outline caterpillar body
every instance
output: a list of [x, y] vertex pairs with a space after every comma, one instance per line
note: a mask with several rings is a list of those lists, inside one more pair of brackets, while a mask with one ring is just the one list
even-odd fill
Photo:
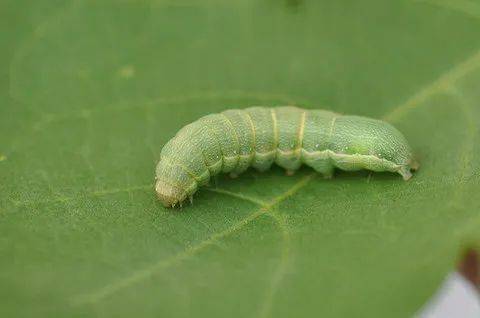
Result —
[[410, 147], [402, 134], [395, 128], [386, 122], [365, 117], [344, 115], [324, 110], [310, 110], [289, 106], [271, 108], [259, 107], [227, 110], [218, 114], [210, 114], [184, 127], [163, 147], [156, 170], [156, 191], [159, 198], [166, 207], [173, 207], [192, 197], [199, 187], [207, 184], [212, 177], [220, 173], [229, 173], [236, 176], [251, 167], [264, 172], [274, 163], [293, 173], [304, 163], [328, 178], [332, 176], [335, 168], [348, 171], [364, 169], [375, 171], [386, 171], [399, 173], [405, 181], [411, 178], [411, 171], [418, 168]]

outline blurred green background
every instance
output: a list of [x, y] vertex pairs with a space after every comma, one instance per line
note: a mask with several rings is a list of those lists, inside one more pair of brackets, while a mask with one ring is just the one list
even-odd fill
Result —
[[[271, 317], [328, 316], [405, 317], [419, 310], [453, 266], [461, 246], [480, 240], [479, 162], [480, 84], [480, 2], [471, 0], [449, 1], [180, 0], [25, 1], [3, 0], [0, 4], [0, 316], [5, 317], [133, 317]], [[263, 174], [251, 170], [235, 180], [224, 177], [195, 196], [194, 204], [179, 210], [167, 210], [157, 201], [153, 191], [154, 168], [162, 146], [179, 128], [203, 115], [228, 108], [292, 104], [387, 119], [403, 132], [420, 158], [421, 169], [409, 183], [392, 174], [338, 172], [333, 180], [322, 180], [306, 168], [289, 178], [279, 167]]]

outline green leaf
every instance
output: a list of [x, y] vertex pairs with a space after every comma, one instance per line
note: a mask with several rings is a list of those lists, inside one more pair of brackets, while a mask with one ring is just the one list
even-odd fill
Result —
[[[290, 0], [26, 1], [7, 0], [0, 4], [0, 275], [0, 317], [86, 317], [192, 317], [291, 317], [328, 316], [404, 317], [413, 314], [424, 304], [454, 265], [460, 247], [480, 239], [479, 127], [480, 123], [480, 5], [473, 1], [326, 1]], [[393, 174], [339, 172], [333, 180], [324, 180], [305, 168], [288, 178], [279, 167], [265, 173], [249, 171], [235, 180], [223, 176], [195, 196], [194, 204], [179, 210], [164, 209], [153, 192], [154, 169], [161, 147], [179, 128], [203, 115], [235, 107], [283, 105], [283, 103], [387, 119], [403, 132], [420, 158], [421, 168], [408, 183]]]

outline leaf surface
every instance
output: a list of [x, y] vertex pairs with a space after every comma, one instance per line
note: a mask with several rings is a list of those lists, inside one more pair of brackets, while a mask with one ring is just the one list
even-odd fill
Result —
[[[411, 316], [428, 299], [455, 262], [459, 248], [480, 239], [479, 163], [480, 89], [480, 5], [473, 1], [365, 1], [354, 3], [347, 1], [268, 0], [134, 1], [9, 1], [0, 4], [0, 77], [0, 315], [7, 317], [36, 316], [243, 317], [342, 316], [395, 317]], [[288, 178], [279, 167], [265, 173], [250, 171], [234, 180], [222, 176], [195, 196], [193, 205], [179, 210], [164, 209], [153, 193], [154, 168], [162, 145], [186, 124], [206, 114], [237, 107], [289, 104], [386, 119], [403, 132], [420, 158], [421, 168], [408, 183], [393, 174], [338, 172], [333, 180], [324, 180], [305, 168]]]

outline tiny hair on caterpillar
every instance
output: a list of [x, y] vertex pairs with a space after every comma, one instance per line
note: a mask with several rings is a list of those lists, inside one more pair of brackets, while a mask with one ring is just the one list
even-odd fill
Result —
[[304, 109], [292, 106], [279, 107], [252, 107], [244, 109], [230, 109], [217, 114], [209, 114], [183, 127], [163, 148], [156, 169], [156, 193], [165, 207], [173, 207], [182, 204], [187, 198], [191, 200], [194, 193], [202, 186], [206, 185], [213, 176], [222, 173], [230, 173], [233, 177], [252, 167], [260, 171], [268, 170], [274, 163], [286, 169], [289, 174], [298, 169], [303, 163], [327, 178], [332, 177], [335, 168], [347, 171], [354, 171], [364, 169], [378, 172], [385, 171], [399, 173], [405, 181], [411, 178], [411, 171], [418, 169], [418, 164], [406, 139], [396, 128], [384, 121], [359, 116], [343, 115], [334, 112], [323, 110]]

